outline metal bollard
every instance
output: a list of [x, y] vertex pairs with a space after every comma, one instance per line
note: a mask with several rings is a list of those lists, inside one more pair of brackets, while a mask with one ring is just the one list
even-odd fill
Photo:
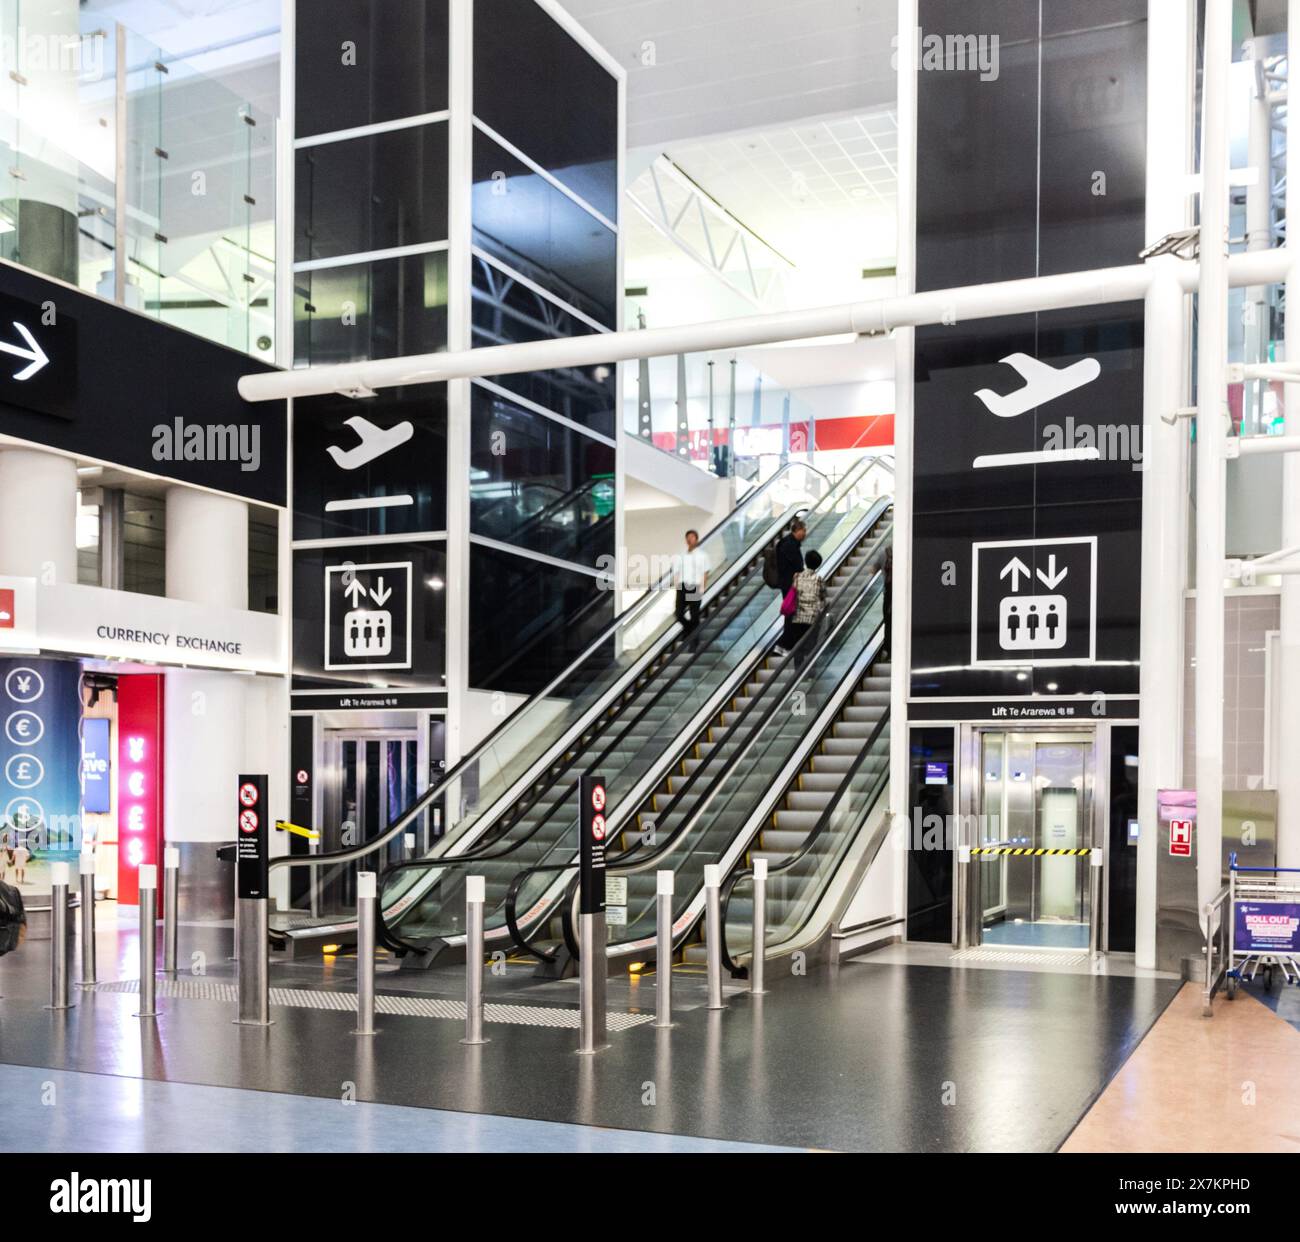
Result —
[[163, 929], [163, 970], [165, 974], [175, 974], [177, 967], [178, 927], [178, 895], [180, 856], [178, 847], [164, 847]]
[[403, 857], [404, 861], [409, 861], [415, 857], [416, 847], [416, 835], [414, 832], [404, 833], [403, 840]]
[[764, 981], [765, 947], [766, 886], [768, 868], [768, 859], [754, 859], [753, 875], [752, 943], [750, 973], [750, 995], [765, 995]]
[[657, 874], [657, 940], [656, 963], [656, 1015], [654, 1026], [663, 1028], [671, 1027], [672, 999], [672, 900], [674, 892], [674, 873], [670, 870], [659, 870]]
[[140, 1009], [136, 1017], [156, 1017], [156, 971], [157, 869], [155, 865], [143, 864], [138, 868], [139, 952], [139, 985]]
[[1101, 931], [1102, 917], [1101, 904], [1103, 888], [1102, 882], [1104, 859], [1103, 851], [1095, 848], [1089, 856], [1090, 906], [1089, 948], [1090, 958], [1095, 961], [1101, 956]]
[[95, 855], [93, 850], [82, 850], [80, 857], [79, 879], [81, 902], [80, 924], [82, 975], [80, 986], [87, 989], [96, 983], [95, 901]]
[[466, 882], [466, 1034], [460, 1042], [469, 1045], [477, 1045], [487, 1042], [483, 1035], [484, 1000], [483, 993], [485, 876], [467, 876]]
[[957, 916], [958, 928], [957, 947], [960, 952], [970, 948], [970, 920], [968, 907], [969, 895], [972, 890], [972, 873], [973, 862], [972, 847], [968, 845], [959, 845], [957, 851], [957, 873], [956, 877], [957, 897]]
[[706, 941], [708, 996], [707, 1008], [717, 1010], [725, 1007], [722, 997], [721, 934], [720, 890], [721, 870], [719, 865], [711, 864], [704, 867], [704, 881], [706, 900]]
[[51, 917], [52, 923], [51, 946], [51, 1002], [46, 1008], [52, 1010], [63, 1010], [71, 1008], [67, 962], [68, 940], [68, 894], [70, 878], [70, 868], [67, 863], [57, 862], [51, 866]]
[[376, 1033], [374, 1025], [375, 1001], [375, 909], [377, 890], [377, 877], [375, 872], [359, 871], [357, 875], [357, 948], [358, 975], [357, 982], [357, 1026], [353, 1033], [360, 1036], [371, 1036]]

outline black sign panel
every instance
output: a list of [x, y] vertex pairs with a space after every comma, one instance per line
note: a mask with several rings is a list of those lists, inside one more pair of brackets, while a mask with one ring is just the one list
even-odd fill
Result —
[[[945, 710], [976, 719], [984, 710], [968, 700], [1136, 694], [1138, 686], [1142, 464], [1143, 306], [1133, 302], [928, 326], [915, 333], [911, 698], [966, 700]], [[1137, 0], [1059, 0], [1046, 7], [1029, 0], [920, 0], [919, 26], [933, 40], [975, 31], [999, 57], [997, 75], [982, 73], [977, 62], [918, 71], [917, 285], [920, 291], [1133, 263], [1144, 243], [1145, 2]]]
[[366, 561], [327, 566], [325, 573], [325, 670], [410, 670], [412, 662], [411, 624], [413, 564], [409, 561]]
[[1137, 697], [1118, 698], [1099, 694], [1082, 698], [1058, 699], [1041, 696], [1002, 700], [990, 699], [979, 701], [912, 700], [908, 706], [909, 719], [917, 721], [971, 721], [1040, 722], [1067, 721], [1082, 724], [1094, 724], [1103, 720], [1137, 719], [1139, 703]]
[[238, 781], [236, 836], [237, 891], [239, 898], [266, 899], [269, 895], [269, 858], [268, 849], [269, 811], [267, 807], [267, 776], [263, 774], [239, 776]]
[[605, 781], [601, 776], [586, 775], [579, 777], [578, 790], [580, 807], [579, 828], [580, 891], [579, 914], [597, 914], [605, 911], [605, 845], [608, 833], [607, 818], [609, 813]]
[[0, 292], [0, 401], [65, 420], [74, 419], [77, 409], [77, 323], [70, 313], [52, 300], [37, 304]]
[[[276, 369], [238, 352], [6, 263], [0, 263], [0, 433], [34, 444], [273, 505], [286, 503], [287, 418], [285, 402], [247, 403], [240, 398], [236, 386], [241, 375]], [[44, 357], [48, 360], [19, 380]]]

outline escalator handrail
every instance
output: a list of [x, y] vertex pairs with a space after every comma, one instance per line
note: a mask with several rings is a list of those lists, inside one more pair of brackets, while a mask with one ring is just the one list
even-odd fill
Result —
[[[444, 773], [379, 836], [357, 846], [326, 853], [287, 855], [270, 860], [270, 868], [340, 864], [367, 856], [392, 840], [410, 823], [477, 762], [483, 753], [496, 743], [517, 717], [517, 713], [504, 720], [466, 756]], [[533, 698], [544, 697], [565, 681], [619, 626], [626, 625], [651, 606], [664, 588], [672, 583], [671, 572], [628, 610], [611, 621], [592, 641], [585, 650]], [[783, 477], [786, 471], [803, 467], [825, 480], [824, 473], [804, 463], [792, 463], [777, 471], [765, 484], [747, 495], [742, 503], [748, 504]], [[716, 534], [736, 511], [732, 510], [708, 531], [701, 541], [701, 545]], [[622, 678], [606, 691], [605, 698], [612, 701], [625, 687], [627, 678]], [[753, 559], [746, 549], [731, 568], [735, 569]], [[729, 571], [711, 590], [716, 594], [734, 575]], [[787, 525], [783, 517], [777, 528]], [[835, 491], [833, 487], [821, 499]]]
[[[536, 948], [519, 930], [517, 900], [524, 883], [532, 876], [550, 872], [562, 872], [570, 870], [574, 865], [571, 859], [563, 863], [539, 863], [518, 871], [508, 887], [504, 905], [506, 925], [516, 945], [541, 960], [550, 962], [555, 960], [555, 955]], [[864, 529], [868, 532], [882, 521], [893, 504], [888, 498], [881, 498], [860, 523], [858, 529]], [[679, 801], [690, 791], [703, 769], [702, 764], [674, 794], [664, 811], [665, 816], [671, 814]], [[854, 532], [844, 542], [846, 559], [863, 536]], [[755, 696], [751, 711], [757, 707], [776, 680], [775, 676]], [[719, 746], [723, 746], [742, 722], [737, 721], [730, 725]], [[639, 714], [643, 715], [671, 686], [664, 686]], [[522, 839], [506, 851], [493, 857], [499, 858], [507, 856], [522, 844]], [[604, 754], [592, 765], [591, 770], [599, 770], [604, 758]], [[669, 837], [669, 844], [677, 839], [681, 827]], [[625, 857], [638, 847], [633, 846], [617, 857]], [[611, 740], [605, 753], [617, 746], [617, 740]], [[778, 672], [785, 667], [784, 660], [791, 658], [788, 654], [778, 666]], [[615, 832], [622, 830], [623, 825], [611, 825]], [[628, 721], [627, 729], [631, 727], [634, 721]], [[541, 826], [540, 822], [534, 828], [533, 833]], [[532, 832], [524, 840], [531, 839]], [[870, 554], [867, 559], [869, 565], [871, 559]], [[759, 646], [767, 645], [764, 640]]]
[[[797, 678], [794, 685], [779, 694], [773, 689], [797, 652], [793, 651], [780, 659], [771, 678], [760, 690], [745, 716], [756, 710], [767, 695], [775, 696], [755, 722], [743, 718], [732, 723], [717, 744], [716, 753], [720, 754], [739, 729], [749, 727], [750, 735], [718, 776], [700, 804], [662, 841], [651, 847], [649, 853], [637, 859], [635, 865], [618, 866], [619, 862], [641, 847], [633, 846], [611, 861], [616, 865], [611, 869], [634, 873], [643, 872], [670, 850], [697, 824], [711, 803], [722, 777], [752, 749], [766, 725], [802, 680]], [[815, 651], [800, 659], [802, 668], [809, 669], [839, 634], [882, 572], [871, 568], [879, 549], [892, 532], [891, 528], [878, 538], [864, 562], [866, 583], [844, 609], [840, 620], [824, 636]], [[507, 903], [516, 897], [524, 879], [543, 870], [570, 870], [578, 864], [571, 861], [567, 864], [548, 864], [527, 869], [508, 890]], [[517, 912], [507, 904], [507, 923], [517, 946], [533, 953], [526, 937], [516, 935]], [[884, 508], [874, 507], [861, 525], [867, 531], [880, 522], [893, 503], [889, 498], [883, 498]], [[668, 809], [684, 794], [706, 765], [701, 764], [674, 798]], [[567, 909], [577, 878], [575, 874], [561, 899]]]
[[[525, 845], [546, 825], [551, 816], [549, 812], [525, 833], [505, 843], [496, 838], [473, 843], [462, 852], [452, 856], [403, 860], [386, 866], [380, 878], [380, 922], [384, 930], [384, 942], [391, 948], [401, 948], [417, 951], [421, 947], [402, 939], [383, 916], [382, 889], [396, 872], [412, 869], [443, 869], [495, 861], [508, 857]], [[593, 766], [598, 769], [606, 756], [618, 743], [637, 720], [654, 707], [692, 667], [686, 664], [655, 690], [651, 697], [622, 727], [615, 738], [610, 739], [600, 757]], [[517, 874], [523, 876], [544, 869], [567, 869], [571, 863], [550, 867], [538, 866]], [[748, 601], [742, 600], [726, 621], [727, 625], [743, 611]], [[507, 907], [507, 922], [512, 911]], [[576, 789], [576, 782], [570, 787]]]
[[[852, 781], [873, 752], [884, 730], [889, 725], [890, 715], [886, 710], [847, 772], [844, 779], [805, 840], [797, 850], [778, 864], [769, 868], [768, 875], [772, 877], [787, 871], [808, 854], [816, 842], [828, 828], [837, 807], [846, 796]], [[727, 946], [726, 929], [729, 904], [736, 885], [744, 878], [753, 876], [753, 867], [734, 868], [724, 884], [720, 897], [720, 948], [722, 965], [735, 977], [742, 969], [732, 960]], [[863, 808], [863, 816], [869, 815], [879, 799], [880, 791], [878, 787], [875, 794]], [[888, 771], [887, 767], [881, 782], [887, 781]]]

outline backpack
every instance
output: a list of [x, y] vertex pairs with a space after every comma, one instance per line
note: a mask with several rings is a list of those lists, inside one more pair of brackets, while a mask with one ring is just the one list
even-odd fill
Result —
[[21, 894], [17, 888], [0, 881], [0, 957], [18, 948], [21, 932], [26, 923], [26, 916]]
[[780, 584], [778, 564], [778, 544], [774, 543], [764, 551], [762, 566], [762, 578], [764, 585], [777, 590]]

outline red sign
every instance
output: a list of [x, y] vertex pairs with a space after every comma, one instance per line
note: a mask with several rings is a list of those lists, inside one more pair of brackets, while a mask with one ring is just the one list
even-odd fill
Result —
[[245, 783], [240, 786], [239, 793], [239, 798], [242, 805], [246, 807], [250, 807], [255, 806], [258, 800], [258, 791], [256, 786], [251, 783]]
[[[239, 826], [241, 831], [248, 834], [256, 833], [260, 822], [259, 817], [256, 811], [250, 809], [241, 811], [239, 818]], [[241, 789], [241, 801], [243, 797], [243, 792]]]
[[1170, 821], [1169, 854], [1175, 856], [1190, 857], [1192, 842], [1192, 820], [1175, 819]]
[[591, 829], [592, 835], [595, 840], [600, 841], [604, 839], [606, 828], [606, 821], [604, 816], [600, 814], [593, 815], [591, 823]]
[[599, 785], [593, 787], [591, 794], [591, 803], [594, 810], [600, 813], [604, 809], [606, 802], [606, 797], [604, 787]]
[[[125, 674], [118, 678], [118, 904], [138, 905], [138, 868], [142, 865], [158, 865], [162, 862], [163, 821], [163, 699], [164, 677], [160, 674]], [[157, 892], [161, 903], [162, 885]]]
[[15, 592], [11, 589], [0, 589], [0, 628], [16, 629], [15, 612]]

